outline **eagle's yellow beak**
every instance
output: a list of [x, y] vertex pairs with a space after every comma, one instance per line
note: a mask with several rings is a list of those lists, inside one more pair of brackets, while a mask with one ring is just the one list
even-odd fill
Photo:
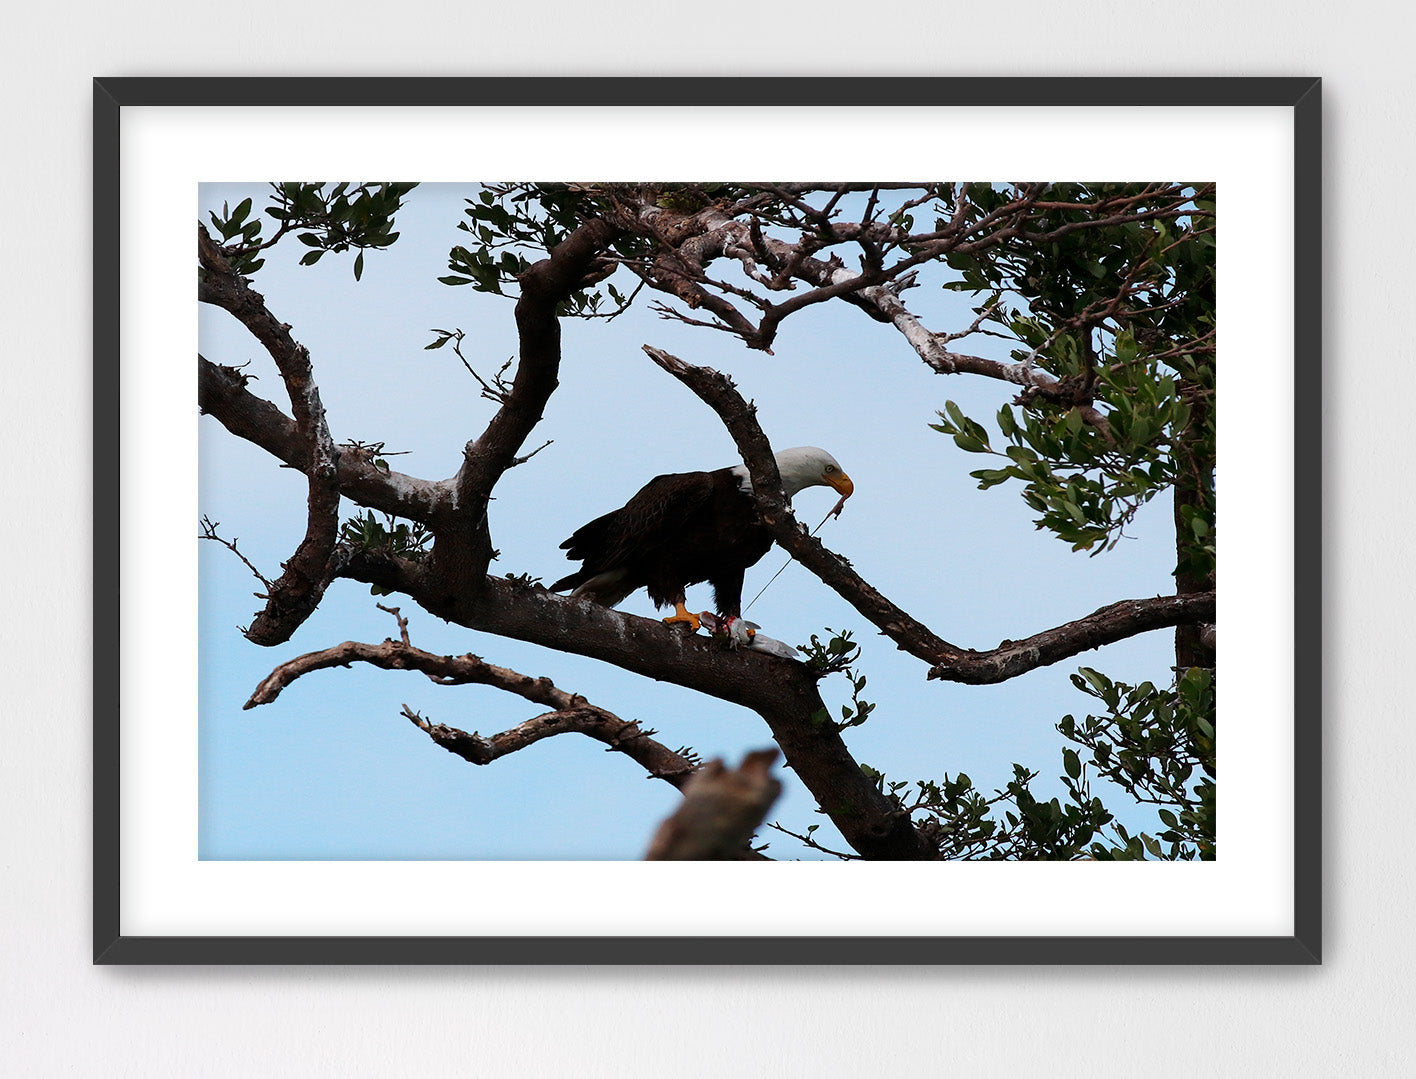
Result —
[[854, 483], [845, 472], [837, 472], [825, 478], [825, 482], [835, 489], [844, 499], [850, 497], [854, 490]]

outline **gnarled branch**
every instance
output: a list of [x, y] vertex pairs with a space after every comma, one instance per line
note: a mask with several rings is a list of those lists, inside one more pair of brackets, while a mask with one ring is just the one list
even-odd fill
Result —
[[407, 624], [394, 607], [402, 639], [373, 644], [350, 641], [299, 656], [279, 665], [258, 686], [244, 706], [245, 710], [272, 702], [292, 682], [314, 671], [363, 662], [382, 669], [419, 671], [438, 685], [486, 684], [554, 709], [490, 738], [439, 724], [433, 725], [404, 706], [403, 714], [440, 745], [475, 764], [484, 765], [545, 738], [567, 732], [582, 733], [631, 758], [653, 776], [680, 788], [696, 768], [694, 761], [654, 740], [637, 722], [623, 719], [590, 703], [582, 696], [559, 689], [549, 678], [531, 676], [489, 663], [471, 654], [456, 656], [435, 655], [413, 646], [407, 639]]
[[[761, 185], [792, 211], [801, 238], [794, 243], [767, 235], [762, 225], [774, 221], [760, 194], [727, 206], [712, 205], [687, 213], [651, 203], [642, 193], [616, 192], [617, 221], [628, 230], [652, 237], [662, 250], [652, 266], [640, 272], [643, 282], [683, 300], [690, 308], [712, 310], [718, 322], [703, 322], [666, 308], [666, 316], [735, 333], [749, 347], [769, 352], [781, 321], [800, 308], [839, 297], [864, 310], [873, 319], [896, 326], [922, 360], [938, 373], [970, 373], [1013, 383], [1063, 407], [1076, 407], [1084, 420], [1110, 439], [1109, 422], [1083, 387], [1061, 381], [1031, 361], [1007, 362], [951, 351], [947, 346], [959, 336], [930, 332], [899, 298], [919, 267], [952, 252], [974, 255], [1011, 242], [1049, 243], [1073, 232], [1197, 214], [1192, 201], [1212, 193], [1211, 184], [1192, 190], [1181, 184], [1150, 185], [1136, 193], [1103, 197], [1088, 203], [1045, 202], [1046, 184], [1035, 184], [973, 221], [965, 216], [962, 192], [954, 216], [938, 230], [912, 233], [894, 223], [900, 214], [937, 196], [933, 185], [921, 184], [927, 192], [895, 209], [889, 223], [877, 219], [876, 196], [896, 185]], [[746, 276], [771, 292], [790, 291], [797, 280], [813, 287], [781, 303], [706, 275], [708, 264], [721, 257], [738, 259]], [[831, 211], [847, 191], [870, 192], [870, 201], [863, 219], [856, 223], [834, 222]], [[848, 269], [840, 257], [814, 258], [824, 247], [852, 242], [860, 248], [860, 269]], [[1028, 228], [1049, 211], [1091, 211], [1088, 219]], [[709, 286], [746, 300], [761, 313], [755, 324], [725, 296], [709, 292]], [[811, 207], [801, 196], [817, 191], [831, 196], [826, 209]], [[1169, 204], [1137, 210], [1144, 203], [1162, 200]], [[886, 265], [886, 251], [900, 254]]]
[[[248, 391], [248, 379], [239, 369], [215, 363], [198, 354], [198, 397], [200, 412], [213, 416], [231, 433], [263, 449], [283, 463], [303, 472], [308, 464], [308, 448], [295, 421], [270, 402]], [[372, 454], [355, 452], [351, 447], [344, 447], [337, 454], [335, 480], [341, 493], [360, 505], [426, 524], [433, 523], [451, 502], [451, 481], [428, 481], [376, 466]]]
[[1021, 641], [1006, 641], [990, 651], [971, 652], [935, 666], [929, 671], [928, 678], [976, 685], [1002, 682], [1020, 674], [1147, 631], [1184, 625], [1198, 626], [1213, 622], [1215, 615], [1216, 592], [1207, 592], [1117, 601], [1082, 618], [1031, 636]]
[[557, 386], [561, 352], [561, 336], [558, 306], [585, 285], [615, 231], [607, 221], [597, 219], [582, 225], [520, 277], [521, 295], [514, 310], [519, 342], [519, 363], [509, 391], [482, 434], [467, 444], [455, 484], [459, 526], [441, 533], [433, 556], [453, 588], [473, 585], [491, 560], [492, 548], [485, 511], [493, 488], [503, 474], [517, 463], [517, 454], [542, 415], [546, 402]]
[[660, 779], [682, 791], [699, 766], [694, 760], [659, 743], [635, 721], [626, 721], [606, 710], [585, 703], [575, 707], [555, 710], [532, 718], [508, 730], [488, 737], [444, 725], [431, 723], [405, 705], [402, 714], [427, 734], [436, 744], [474, 764], [485, 765], [544, 739], [565, 733], [579, 733], [605, 744], [609, 751], [621, 752], [642, 766], [651, 778]]
[[870, 859], [935, 859], [939, 852], [919, 836], [905, 815], [876, 788], [850, 754], [819, 693], [816, 674], [804, 664], [757, 651], [730, 649], [723, 641], [682, 633], [655, 619], [629, 615], [584, 599], [552, 594], [539, 585], [488, 575], [477, 589], [447, 596], [439, 580], [420, 565], [387, 558], [351, 558], [343, 574], [406, 593], [431, 613], [474, 630], [504, 636], [607, 662], [631, 672], [678, 685], [751, 709], [765, 720], [788, 762], [852, 847]]
[[265, 607], [257, 613], [245, 636], [254, 643], [267, 646], [286, 642], [317, 607], [335, 571], [333, 556], [339, 528], [338, 514], [340, 497], [337, 481], [337, 457], [307, 349], [293, 340], [288, 326], [275, 319], [260, 296], [234, 271], [203, 225], [198, 227], [198, 251], [202, 274], [199, 287], [199, 298], [230, 311], [262, 344], [273, 358], [287, 387], [305, 463], [308, 490], [306, 535], [269, 590]]

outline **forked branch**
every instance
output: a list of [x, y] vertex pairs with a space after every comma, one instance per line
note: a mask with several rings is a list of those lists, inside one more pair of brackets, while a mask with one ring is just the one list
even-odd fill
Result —
[[258, 686], [243, 708], [249, 709], [275, 700], [281, 691], [303, 675], [319, 670], [362, 662], [384, 669], [420, 671], [438, 685], [486, 684], [553, 709], [502, 733], [487, 737], [428, 721], [404, 705], [403, 714], [441, 746], [475, 764], [484, 765], [556, 734], [581, 733], [634, 760], [650, 775], [680, 789], [698, 765], [690, 755], [659, 743], [635, 721], [625, 720], [588, 702], [583, 696], [560, 689], [545, 677], [537, 678], [488, 663], [473, 655], [448, 656], [431, 654], [408, 643], [407, 623], [396, 608], [382, 608], [398, 618], [401, 639], [372, 644], [351, 641], [302, 655], [277, 666]]
[[269, 588], [265, 607], [257, 613], [245, 636], [254, 643], [267, 646], [283, 643], [314, 612], [335, 572], [333, 557], [338, 534], [340, 494], [337, 479], [337, 457], [307, 349], [294, 340], [287, 325], [279, 322], [267, 309], [263, 297], [250, 288], [245, 278], [236, 273], [204, 228], [199, 226], [200, 299], [229, 311], [260, 341], [277, 365], [290, 397], [307, 479], [307, 532], [278, 579]]

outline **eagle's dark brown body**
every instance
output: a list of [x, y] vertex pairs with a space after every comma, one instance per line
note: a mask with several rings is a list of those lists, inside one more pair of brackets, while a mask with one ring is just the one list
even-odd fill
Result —
[[745, 570], [759, 561], [771, 546], [771, 537], [758, 518], [751, 495], [744, 487], [740, 469], [724, 468], [709, 472], [693, 472], [656, 476], [621, 508], [583, 525], [561, 545], [570, 559], [583, 561], [582, 568], [549, 586], [553, 592], [572, 587], [577, 595], [586, 595], [607, 606], [612, 606], [642, 586], [658, 607], [682, 604], [687, 586], [706, 581], [712, 585], [719, 614], [739, 616]]

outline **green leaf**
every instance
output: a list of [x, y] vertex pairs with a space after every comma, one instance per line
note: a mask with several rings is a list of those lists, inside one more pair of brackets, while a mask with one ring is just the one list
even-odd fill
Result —
[[356, 257], [354, 264], [353, 271], [355, 280], [360, 281], [364, 266], [364, 253], [361, 251]]
[[1064, 767], [1069, 777], [1074, 780], [1079, 779], [1081, 772], [1081, 763], [1078, 754], [1072, 748], [1064, 748], [1063, 753]]
[[960, 448], [970, 452], [986, 452], [987, 448], [985, 444], [979, 441], [978, 439], [966, 434], [961, 433], [954, 435], [954, 441]]

